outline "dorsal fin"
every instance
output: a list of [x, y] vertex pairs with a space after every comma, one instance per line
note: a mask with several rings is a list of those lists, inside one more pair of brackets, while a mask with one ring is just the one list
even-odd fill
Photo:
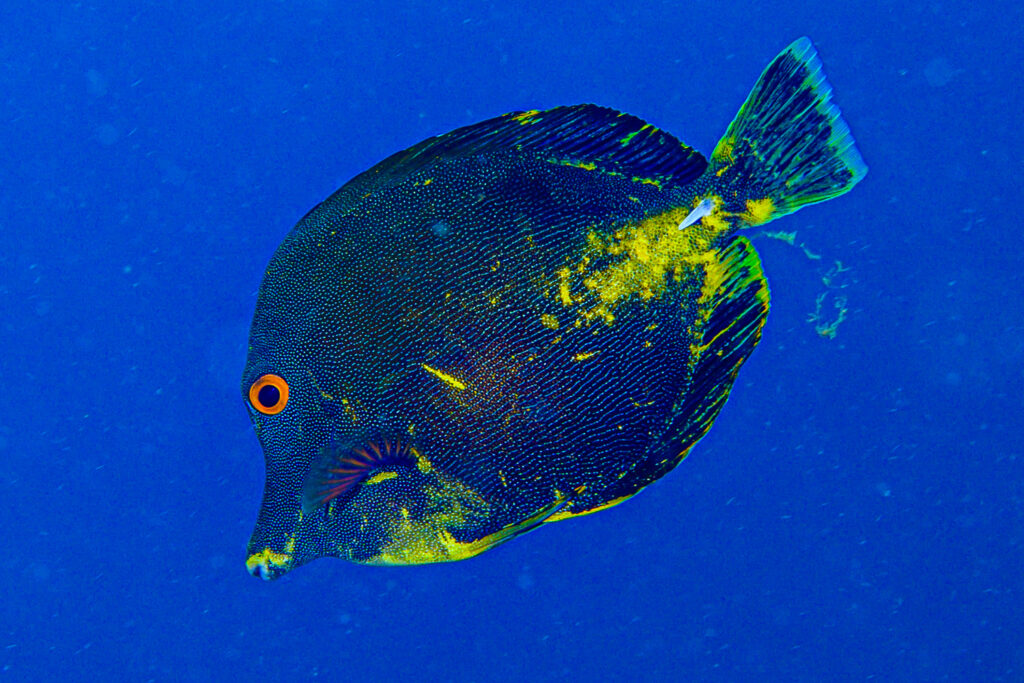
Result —
[[434, 163], [455, 158], [507, 151], [516, 151], [550, 157], [554, 160], [582, 164], [592, 164], [598, 169], [646, 179], [658, 180], [663, 187], [687, 184], [702, 174], [708, 163], [700, 153], [684, 145], [673, 136], [633, 116], [592, 104], [557, 107], [549, 110], [511, 113], [458, 129], [446, 134], [428, 139], [408, 149], [393, 155], [348, 182], [330, 199], [335, 201], [396, 184], [413, 173], [427, 169]]

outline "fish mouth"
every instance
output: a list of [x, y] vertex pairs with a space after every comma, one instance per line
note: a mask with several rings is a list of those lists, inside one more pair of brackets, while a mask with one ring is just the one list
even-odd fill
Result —
[[246, 567], [250, 574], [255, 577], [258, 577], [266, 581], [270, 581], [277, 577], [273, 571], [266, 565], [261, 564], [259, 565]]
[[246, 561], [246, 568], [250, 575], [261, 578], [267, 582], [278, 578], [286, 573], [292, 568], [293, 558], [291, 554], [274, 552], [271, 548], [267, 547], [258, 552], [251, 553]]

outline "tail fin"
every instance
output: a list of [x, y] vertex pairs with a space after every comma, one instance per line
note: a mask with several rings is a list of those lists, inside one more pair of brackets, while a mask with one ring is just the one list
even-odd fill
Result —
[[716, 174], [721, 184], [737, 191], [743, 218], [748, 225], [758, 225], [792, 212], [805, 205], [830, 199], [845, 193], [865, 176], [867, 167], [855, 146], [852, 135], [839, 110], [831, 101], [831, 88], [825, 78], [819, 58], [809, 39], [803, 37], [793, 43], [775, 58], [763, 73], [712, 155], [711, 173]]

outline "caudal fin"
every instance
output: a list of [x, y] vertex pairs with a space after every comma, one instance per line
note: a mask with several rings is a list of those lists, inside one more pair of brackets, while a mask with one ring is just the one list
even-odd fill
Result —
[[809, 39], [805, 37], [797, 40], [777, 56], [762, 74], [736, 117], [714, 150], [710, 172], [717, 175], [721, 183], [739, 191], [733, 195], [746, 204], [743, 218], [748, 225], [758, 225], [792, 212], [808, 204], [827, 200], [845, 193], [864, 177], [868, 169], [856, 148], [852, 135], [837, 106], [831, 102], [831, 88], [825, 78], [819, 58]]

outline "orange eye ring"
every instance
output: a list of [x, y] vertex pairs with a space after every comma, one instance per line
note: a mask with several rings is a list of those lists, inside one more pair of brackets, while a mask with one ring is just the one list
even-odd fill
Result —
[[251, 385], [248, 396], [251, 404], [258, 412], [267, 415], [274, 415], [281, 412], [287, 404], [289, 395], [289, 388], [287, 382], [278, 375], [269, 373], [262, 376]]

